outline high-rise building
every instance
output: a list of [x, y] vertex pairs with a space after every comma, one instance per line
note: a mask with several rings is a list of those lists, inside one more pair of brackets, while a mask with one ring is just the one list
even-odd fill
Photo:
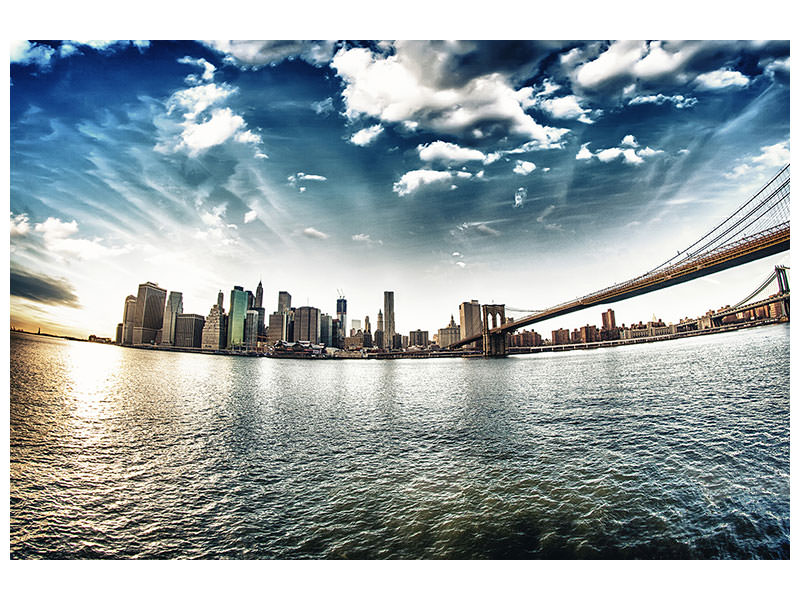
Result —
[[366, 334], [367, 332], [371, 333], [369, 317], [367, 314], [364, 319], [364, 326], [363, 330]]
[[337, 347], [344, 347], [344, 340], [347, 335], [347, 300], [341, 295], [336, 302], [336, 309], [338, 324], [336, 335], [336, 343]]
[[176, 316], [183, 313], [182, 292], [171, 291], [167, 300], [162, 325], [162, 332], [161, 343], [167, 345], [173, 345], [175, 342], [175, 320]]
[[391, 348], [394, 350], [400, 350], [404, 347], [408, 345], [408, 341], [404, 344], [403, 336], [399, 333], [395, 333], [392, 337], [391, 344]]
[[[383, 348], [385, 347], [384, 326], [383, 312], [379, 309], [377, 318], [377, 322], [375, 334], [374, 339], [374, 343], [376, 347]], [[380, 332], [380, 335], [377, 334]]]
[[[215, 304], [212, 308], [205, 322], [202, 334], [201, 345], [202, 349], [215, 350], [224, 349], [227, 345], [227, 316], [221, 304]], [[218, 297], [218, 301], [223, 300], [221, 291]]]
[[123, 322], [122, 345], [131, 345], [133, 342], [133, 333], [135, 318], [137, 296], [129, 295], [126, 297], [123, 316]]
[[259, 308], [263, 307], [263, 286], [261, 281], [259, 281], [256, 291], [255, 300], [255, 308]]
[[255, 349], [257, 346], [259, 330], [259, 311], [254, 308], [246, 310], [246, 314], [244, 328], [244, 344], [247, 348], [249, 350]]
[[222, 290], [218, 291], [217, 304], [223, 312], [224, 314], [224, 295], [222, 291], [220, 291]]
[[121, 345], [122, 343], [123, 329], [123, 325], [124, 324], [120, 323], [117, 326], [116, 330], [115, 343], [117, 345]]
[[384, 325], [385, 339], [393, 341], [395, 332], [394, 292], [392, 291], [384, 291]]
[[151, 282], [147, 282], [139, 285], [134, 321], [132, 344], [153, 344], [163, 323], [163, 317], [166, 298], [166, 290]]
[[428, 331], [418, 330], [409, 332], [409, 346], [417, 346], [421, 348], [426, 348], [428, 345]]
[[192, 314], [177, 314], [175, 320], [175, 335], [174, 344], [176, 347], [191, 348], [200, 348], [202, 344], [202, 335], [205, 323], [205, 319], [202, 315]]
[[613, 330], [616, 326], [615, 319], [615, 315], [613, 309], [608, 309], [607, 311], [602, 313], [602, 325], [603, 329], [609, 330]]
[[460, 327], [455, 322], [452, 314], [450, 322], [445, 328], [440, 328], [438, 331], [438, 345], [442, 348], [446, 348], [452, 344], [458, 342], [460, 338]]
[[331, 315], [325, 314], [320, 315], [320, 338], [319, 342], [329, 347], [333, 347], [333, 322], [334, 320]]
[[291, 307], [291, 296], [289, 292], [283, 291], [279, 291], [278, 296], [278, 308], [277, 313], [283, 313], [289, 311]]
[[244, 344], [244, 324], [248, 307], [248, 293], [243, 290], [242, 286], [235, 286], [230, 294], [230, 307], [228, 316], [227, 347], [228, 349]]
[[361, 320], [359, 319], [352, 319], [351, 322], [351, 335], [352, 335], [356, 332], [362, 330], [361, 324]]
[[314, 344], [319, 343], [320, 331], [320, 310], [316, 308], [307, 306], [296, 308], [295, 313], [293, 341], [308, 341]]
[[[469, 302], [464, 302], [459, 306], [460, 322], [460, 335], [462, 339], [482, 334], [482, 327], [481, 306], [478, 300], [472, 300]], [[479, 342], [473, 342], [466, 347], [475, 348], [479, 347]]]

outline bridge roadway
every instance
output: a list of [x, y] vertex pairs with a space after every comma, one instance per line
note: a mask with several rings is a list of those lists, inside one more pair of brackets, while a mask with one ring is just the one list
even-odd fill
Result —
[[[536, 323], [602, 304], [613, 303], [685, 282], [784, 251], [789, 249], [790, 229], [788, 222], [738, 240], [733, 244], [720, 247], [710, 252], [665, 268], [652, 271], [644, 275], [579, 298], [488, 330], [490, 334], [510, 333], [517, 329]], [[448, 348], [456, 348], [482, 339], [482, 333], [459, 340]]]

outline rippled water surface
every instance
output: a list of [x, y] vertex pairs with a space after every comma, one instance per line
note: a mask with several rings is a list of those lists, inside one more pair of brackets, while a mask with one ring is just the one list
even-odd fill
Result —
[[12, 334], [10, 374], [10, 540], [12, 558], [789, 558], [789, 326], [781, 325], [697, 338], [611, 349], [522, 356], [496, 360], [458, 359], [383, 361], [293, 361], [156, 352]]

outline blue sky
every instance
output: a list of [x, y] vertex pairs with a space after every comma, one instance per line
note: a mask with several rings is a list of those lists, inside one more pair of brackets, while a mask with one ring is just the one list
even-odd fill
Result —
[[[184, 293], [184, 311], [207, 314], [219, 291], [264, 282], [266, 309], [275, 310], [278, 290], [289, 290], [295, 306], [309, 304], [333, 314], [339, 288], [348, 299], [350, 318], [375, 320], [385, 290], [395, 290], [397, 331], [444, 328], [461, 301], [503, 302], [516, 308], [544, 308], [639, 274], [686, 247], [742, 203], [789, 160], [789, 43], [708, 41], [278, 42], [61, 41], [12, 43], [10, 105], [11, 323], [66, 333], [112, 335], [127, 296], [146, 280]], [[619, 322], [647, 320], [654, 314], [669, 322], [741, 299], [762, 280], [774, 263], [790, 264], [788, 253], [614, 306]], [[600, 308], [537, 326], [548, 337], [552, 328], [600, 322]]]

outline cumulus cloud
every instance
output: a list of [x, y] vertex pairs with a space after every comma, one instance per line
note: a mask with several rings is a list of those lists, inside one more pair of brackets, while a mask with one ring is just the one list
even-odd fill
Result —
[[[178, 63], [196, 66], [202, 69], [201, 79], [205, 81], [209, 81], [213, 80], [216, 68], [212, 63], [203, 58], [194, 58], [186, 56], [178, 60]], [[191, 75], [189, 81], [191, 82], [195, 82], [195, 76]]]
[[328, 235], [312, 227], [306, 227], [302, 232], [303, 235], [310, 238], [323, 240], [328, 238]]
[[668, 96], [658, 93], [660, 94], [651, 95], [637, 96], [629, 100], [628, 104], [632, 105], [651, 104], [662, 105], [666, 103], [671, 103], [678, 109], [689, 108], [693, 106], [697, 103], [697, 99], [692, 97], [686, 97], [679, 94]]
[[257, 68], [276, 65], [286, 60], [292, 60], [298, 58], [314, 65], [323, 65], [330, 61], [336, 46], [335, 42], [329, 41], [305, 41], [283, 40], [260, 41], [232, 40], [204, 41], [207, 46], [225, 55], [225, 60], [242, 68]]
[[520, 175], [526, 176], [533, 172], [536, 168], [536, 166], [533, 162], [521, 160], [517, 160], [514, 167], [513, 172]]
[[258, 214], [256, 210], [251, 210], [244, 214], [244, 219], [243, 219], [245, 224], [255, 221], [258, 215]]
[[638, 143], [634, 136], [629, 134], [622, 139], [619, 147], [615, 147], [598, 150], [597, 152], [592, 152], [589, 148], [590, 143], [583, 143], [575, 158], [578, 160], [589, 160], [596, 158], [601, 162], [608, 163], [621, 158], [625, 164], [642, 164], [645, 159], [663, 153], [663, 151], [648, 147], [640, 148]]
[[479, 161], [486, 165], [494, 162], [500, 158], [500, 153], [493, 153], [487, 154], [475, 149], [463, 147], [453, 143], [438, 140], [427, 144], [421, 144], [417, 146], [417, 151], [421, 160], [428, 162], [438, 161], [449, 164], [461, 164], [472, 161]]
[[17, 40], [10, 43], [10, 62], [25, 65], [35, 65], [41, 68], [49, 67], [52, 58], [56, 51], [49, 46], [41, 44], [36, 44], [23, 40]]
[[515, 192], [514, 199], [514, 208], [522, 207], [527, 198], [527, 190], [525, 187], [521, 187]]
[[185, 125], [178, 148], [186, 148], [190, 156], [194, 156], [207, 149], [221, 144], [242, 132], [246, 125], [244, 119], [240, 116], [235, 114], [229, 107], [212, 110], [210, 119], [202, 122], [192, 122]]
[[393, 191], [400, 196], [404, 196], [412, 193], [421, 187], [436, 183], [447, 182], [451, 180], [453, 176], [451, 172], [422, 169], [410, 171], [404, 174], [401, 179], [393, 184]]
[[66, 222], [54, 217], [50, 217], [43, 222], [35, 224], [34, 231], [42, 235], [46, 249], [54, 255], [57, 260], [63, 260], [71, 258], [82, 260], [88, 260], [119, 255], [128, 252], [129, 248], [116, 247], [112, 248], [102, 244], [103, 238], [86, 239], [71, 237], [78, 233], [78, 223], [74, 220]]
[[695, 80], [696, 88], [704, 91], [721, 89], [729, 87], [744, 87], [748, 85], [750, 81], [748, 77], [737, 71], [726, 69], [719, 69], [714, 71], [698, 75]]
[[383, 131], [383, 125], [377, 124], [372, 126], [359, 130], [350, 137], [350, 142], [359, 146], [367, 146], [373, 142]]
[[540, 99], [536, 104], [540, 109], [546, 112], [555, 119], [574, 119], [587, 124], [591, 124], [595, 122], [590, 116], [591, 110], [581, 107], [578, 97], [574, 95], [570, 95], [561, 97]]
[[754, 172], [766, 169], [771, 169], [775, 170], [784, 166], [790, 162], [790, 156], [789, 141], [784, 141], [772, 145], [762, 146], [760, 154], [752, 156], [733, 168], [730, 172], [725, 174], [725, 177], [729, 179], [736, 179]]
[[556, 147], [567, 130], [540, 125], [523, 109], [522, 100], [506, 76], [499, 72], [490, 72], [457, 81], [448, 79], [454, 75], [443, 68], [456, 45], [416, 41], [394, 43], [394, 54], [377, 53], [365, 48], [340, 49], [333, 58], [331, 66], [346, 85], [342, 93], [346, 108], [345, 115], [352, 119], [367, 115], [386, 123], [412, 123], [417, 127], [440, 133], [482, 137], [486, 126], [500, 126], [504, 133], [518, 135], [534, 141], [541, 147]]
[[28, 215], [24, 213], [17, 215], [10, 213], [10, 237], [21, 237], [26, 235], [30, 232], [31, 228]]

